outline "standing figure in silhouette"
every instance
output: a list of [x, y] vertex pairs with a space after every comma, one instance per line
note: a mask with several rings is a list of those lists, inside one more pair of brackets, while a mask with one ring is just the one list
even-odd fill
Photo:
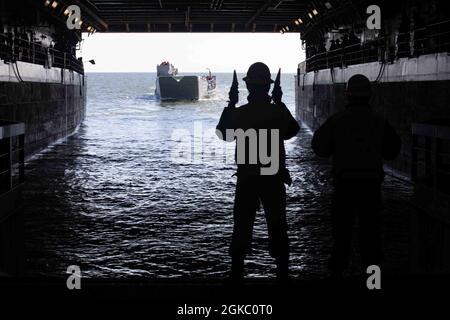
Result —
[[385, 118], [374, 112], [369, 104], [371, 93], [371, 83], [364, 75], [355, 75], [350, 78], [347, 84], [346, 94], [349, 102], [345, 110], [330, 117], [314, 134], [312, 141], [312, 147], [315, 153], [322, 157], [332, 157], [332, 171], [334, 186], [331, 212], [333, 235], [334, 242], [329, 266], [332, 277], [340, 277], [347, 266], [350, 251], [353, 221], [357, 215], [359, 223], [359, 237], [361, 256], [364, 271], [367, 266], [372, 265], [380, 266], [382, 258], [380, 239], [379, 213], [381, 204], [381, 184], [384, 178], [383, 165], [383, 160], [392, 160], [398, 156], [401, 146], [401, 139]]
[[[271, 97], [269, 93], [270, 87], [273, 82], [269, 69], [264, 63], [258, 62], [251, 65], [244, 80], [249, 92], [247, 99], [248, 103], [237, 108], [235, 106], [238, 101], [237, 78], [235, 73], [232, 87], [229, 94], [230, 98], [229, 105], [223, 111], [217, 127], [217, 133], [220, 138], [230, 142], [236, 140], [236, 148], [235, 159], [237, 163], [237, 180], [233, 216], [234, 223], [230, 253], [232, 260], [231, 272], [230, 277], [234, 280], [242, 279], [244, 268], [244, 259], [251, 250], [253, 228], [256, 212], [261, 201], [264, 211], [267, 224], [269, 240], [269, 253], [275, 258], [277, 266], [277, 278], [286, 280], [288, 275], [289, 245], [288, 241], [286, 215], [286, 190], [284, 184], [290, 184], [291, 180], [285, 162], [285, 154], [284, 141], [295, 136], [299, 130], [299, 126], [284, 103], [281, 102], [282, 93], [280, 85], [280, 71], [278, 74]], [[262, 158], [260, 154], [270, 154], [270, 164]], [[252, 139], [246, 135], [256, 131], [256, 139]]]

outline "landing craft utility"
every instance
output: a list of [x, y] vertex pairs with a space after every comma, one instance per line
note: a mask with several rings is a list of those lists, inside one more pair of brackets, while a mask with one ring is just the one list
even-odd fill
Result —
[[155, 94], [159, 100], [198, 100], [202, 98], [208, 97], [214, 93], [216, 88], [216, 77], [212, 75], [211, 71], [208, 72], [208, 75], [200, 77], [195, 75], [188, 75], [182, 76], [178, 75], [178, 69], [173, 66], [170, 62], [165, 61], [158, 65], [157, 66], [157, 76]]

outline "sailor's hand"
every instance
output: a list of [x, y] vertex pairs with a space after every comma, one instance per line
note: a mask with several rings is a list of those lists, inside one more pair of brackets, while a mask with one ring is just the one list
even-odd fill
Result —
[[239, 98], [239, 91], [237, 90], [230, 90], [229, 95], [229, 101], [228, 106], [231, 107], [235, 107], [238, 102]]
[[283, 93], [281, 89], [281, 84], [280, 86], [281, 80], [281, 68], [280, 68], [276, 77], [276, 78], [272, 92], [272, 99], [276, 104], [280, 104], [281, 102], [282, 97]]
[[276, 88], [275, 86], [272, 92], [272, 98], [275, 103], [281, 103], [283, 93], [281, 89], [281, 87], [277, 86]]

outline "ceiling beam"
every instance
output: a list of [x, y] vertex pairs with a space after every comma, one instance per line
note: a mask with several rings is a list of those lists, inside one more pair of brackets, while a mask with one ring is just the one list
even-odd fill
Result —
[[262, 14], [268, 9], [271, 4], [272, 4], [273, 0], [266, 0], [266, 1], [263, 5], [263, 6], [259, 8], [255, 14], [246, 22], [246, 28], [248, 29], [251, 24]]
[[108, 24], [101, 18], [89, 8], [78, 0], [71, 0], [74, 2], [71, 4], [75, 4], [79, 6], [81, 10], [82, 13], [86, 13], [86, 14], [95, 21], [92, 21], [92, 22], [100, 26], [102, 30], [102, 31], [106, 31], [108, 28]]
[[190, 22], [190, 6], [188, 6], [185, 14], [185, 26], [188, 27]]
[[[272, 32], [277, 32], [279, 26], [292, 24], [294, 20], [305, 13], [305, 9], [311, 0], [248, 0], [244, 1], [238, 0], [210, 0], [196, 1], [174, 0], [168, 1], [160, 0], [156, 1], [140, 0], [59, 0], [63, 2], [72, 1], [77, 3], [83, 3], [88, 10], [82, 10], [87, 16], [86, 20], [96, 26], [95, 20], [89, 16], [95, 16], [103, 21], [103, 28], [98, 27], [98, 31], [110, 31], [105, 26], [114, 26], [112, 31], [125, 30], [128, 23], [131, 31], [141, 28], [152, 32], [156, 30], [164, 32], [169, 29], [173, 32], [196, 32], [203, 24], [207, 24], [206, 31], [219, 32]], [[160, 27], [153, 28], [155, 24], [164, 24], [164, 28]], [[146, 28], [148, 23], [152, 28]], [[168, 26], [171, 22], [172, 27]]]

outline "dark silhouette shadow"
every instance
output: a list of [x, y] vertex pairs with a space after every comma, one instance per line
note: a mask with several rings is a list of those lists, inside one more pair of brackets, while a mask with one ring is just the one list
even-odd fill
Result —
[[[278, 277], [284, 279], [288, 277], [289, 246], [287, 233], [286, 212], [286, 192], [284, 184], [290, 184], [291, 180], [285, 162], [285, 154], [284, 141], [294, 137], [299, 130], [299, 126], [284, 103], [281, 102], [282, 93], [280, 85], [280, 73], [279, 71], [271, 97], [268, 93], [272, 82], [269, 69], [264, 63], [255, 63], [250, 67], [244, 80], [249, 92], [248, 103], [237, 108], [235, 106], [238, 101], [238, 92], [236, 74], [230, 92], [230, 101], [228, 106], [224, 109], [217, 127], [217, 133], [220, 138], [227, 141], [236, 141], [237, 181], [234, 208], [234, 224], [230, 254], [232, 258], [231, 278], [235, 280], [241, 279], [243, 275], [245, 257], [251, 250], [253, 228], [256, 212], [261, 201], [263, 207], [268, 228], [270, 255], [276, 259]], [[255, 139], [244, 135], [256, 132]], [[263, 154], [269, 155], [270, 163], [264, 160]]]
[[329, 266], [331, 275], [339, 277], [347, 267], [351, 243], [352, 229], [355, 218], [358, 217], [360, 234], [359, 239], [362, 263], [364, 269], [370, 265], [382, 265], [382, 255], [380, 241], [380, 233], [379, 214], [381, 203], [381, 184], [384, 179], [383, 160], [393, 160], [398, 156], [401, 146], [401, 139], [390, 124], [380, 115], [373, 111], [369, 103], [371, 92], [371, 83], [364, 75], [355, 75], [349, 79], [346, 93], [349, 102], [345, 110], [330, 117], [314, 134], [312, 142], [312, 147], [315, 153], [322, 157], [332, 157], [332, 171], [334, 190], [332, 199], [331, 212], [334, 243]]

